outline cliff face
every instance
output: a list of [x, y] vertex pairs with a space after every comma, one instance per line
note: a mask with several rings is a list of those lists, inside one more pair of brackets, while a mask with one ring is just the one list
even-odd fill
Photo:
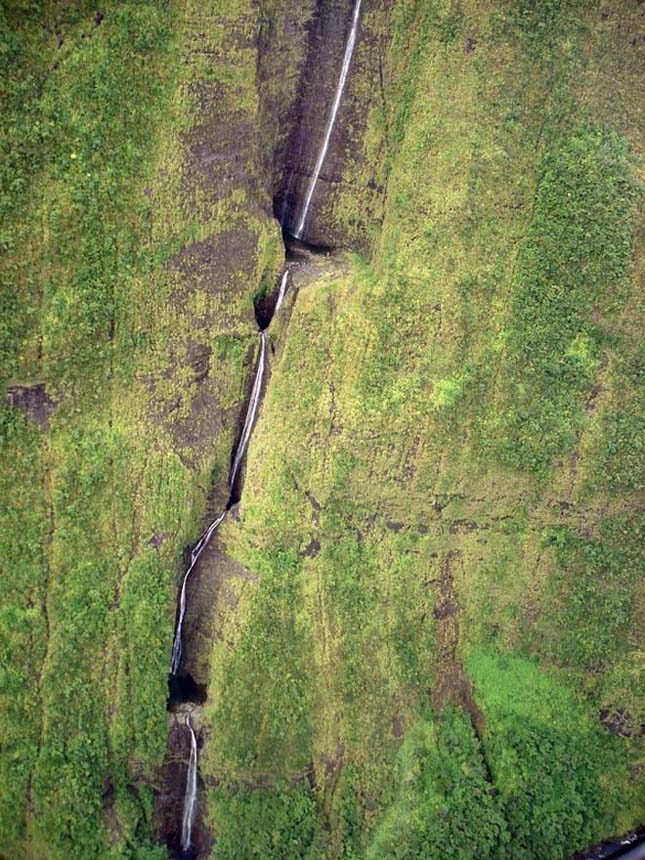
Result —
[[[303, 238], [315, 245], [367, 250], [376, 234], [381, 219], [384, 188], [378, 170], [378, 161], [384, 143], [378, 131], [367, 140], [366, 131], [370, 115], [383, 110], [383, 62], [390, 35], [390, 5], [377, 0], [362, 3], [356, 44], [343, 96], [331, 136], [329, 147], [315, 191]], [[331, 113], [355, 6], [342, 0], [333, 2], [319, 2], [308, 30], [306, 62], [295, 102], [287, 117], [290, 131], [278, 149], [275, 194], [275, 214], [288, 231], [295, 233], [316, 161], [319, 154], [326, 123]]]
[[[191, 579], [183, 668], [208, 699], [192, 713], [200, 740], [201, 787], [194, 848], [200, 858], [563, 858], [642, 819], [638, 628], [642, 479], [637, 229], [642, 163], [642, 10], [638, 4], [364, 2], [355, 54], [305, 236], [311, 243], [362, 252], [313, 257], [295, 267], [287, 304], [269, 333], [271, 377], [250, 449], [244, 493]], [[352, 11], [351, 2], [211, 1], [207, 3], [108, 3], [98, 12], [76, 3], [4, 11], [1, 62], [7, 121], [0, 156], [2, 187], [2, 455], [0, 857], [163, 857], [178, 845], [187, 743], [182, 714], [165, 712], [175, 601], [188, 547], [227, 498], [227, 474], [258, 347], [252, 299], [275, 288], [285, 257], [275, 212], [289, 229], [312, 167], [335, 88]]]

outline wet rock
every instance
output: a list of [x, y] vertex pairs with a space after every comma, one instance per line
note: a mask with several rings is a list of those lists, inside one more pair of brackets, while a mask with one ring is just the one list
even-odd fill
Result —
[[[383, 191], [374, 173], [375, 167], [366, 165], [363, 144], [370, 110], [383, 99], [383, 91], [372, 84], [380, 79], [381, 58], [385, 51], [385, 28], [380, 25], [389, 12], [390, 5], [381, 0], [363, 0], [357, 40], [345, 89], [305, 226], [304, 238], [314, 246], [368, 248], [371, 228], [380, 220]], [[275, 195], [274, 212], [288, 232], [295, 232], [301, 208], [320, 149], [336, 92], [348, 35], [350, 31], [354, 4], [345, 0], [331, 0], [318, 6], [317, 13], [308, 26], [308, 47], [307, 60], [298, 98], [289, 116], [290, 134], [277, 158], [281, 170]], [[351, 223], [343, 223], [343, 197], [361, 200], [361, 206], [351, 207], [362, 214]]]
[[188, 363], [193, 373], [191, 380], [191, 384], [197, 384], [205, 380], [208, 375], [210, 367], [210, 360], [212, 352], [212, 348], [204, 344], [190, 344], [188, 351]]
[[[190, 735], [185, 722], [187, 712], [191, 714], [191, 720], [196, 730], [199, 752], [202, 745], [201, 733], [199, 729], [199, 712], [192, 709], [171, 716], [166, 755], [157, 775], [158, 791], [155, 797], [154, 808], [154, 816], [157, 839], [168, 847], [171, 858], [184, 858], [191, 856], [181, 852], [181, 828], [187, 769], [190, 756]], [[213, 841], [205, 827], [202, 812], [205, 800], [203, 785], [200, 780], [197, 808], [193, 829], [192, 860], [206, 860], [210, 855]]]

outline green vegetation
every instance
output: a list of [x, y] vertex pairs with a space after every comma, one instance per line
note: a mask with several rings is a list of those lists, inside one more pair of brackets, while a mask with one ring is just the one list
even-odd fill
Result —
[[592, 387], [598, 369], [602, 347], [607, 345], [607, 334], [591, 315], [606, 296], [622, 287], [632, 259], [636, 188], [629, 172], [625, 142], [616, 135], [585, 128], [568, 137], [561, 146], [546, 153], [539, 169], [540, 176], [527, 233], [517, 257], [511, 312], [505, 328], [498, 336], [504, 347], [499, 359], [505, 379], [504, 406], [486, 428], [502, 461], [516, 468], [540, 471], [551, 466], [558, 455], [571, 449], [581, 424], [583, 407], [581, 395]]
[[223, 860], [300, 860], [315, 860], [320, 857], [320, 825], [312, 792], [306, 788], [283, 785], [266, 790], [253, 790], [231, 787], [218, 788], [211, 796], [212, 828], [218, 833], [217, 856]]
[[499, 850], [509, 839], [504, 819], [499, 810], [491, 785], [487, 783], [485, 769], [474, 733], [463, 713], [448, 710], [435, 727], [430, 720], [411, 727], [401, 748], [399, 786], [396, 799], [379, 826], [365, 855], [368, 860], [408, 858], [467, 860], [472, 857], [491, 858], [504, 856]]
[[[203, 816], [216, 841], [213, 857], [286, 860], [556, 860], [642, 821], [641, 642], [637, 625], [642, 592], [642, 365], [637, 218], [642, 200], [641, 90], [636, 4], [460, 0], [400, 0], [367, 9], [348, 96], [369, 112], [363, 146], [355, 145], [362, 118], [350, 120], [347, 169], [326, 212], [365, 255], [318, 257], [296, 271], [284, 312], [271, 331], [271, 377], [250, 449], [242, 504], [223, 523], [193, 605], [212, 627], [192, 633], [191, 669], [210, 687], [200, 719]], [[166, 680], [178, 580], [187, 548], [227, 496], [226, 477], [236, 422], [257, 347], [252, 301], [275, 286], [284, 257], [278, 228], [270, 217], [273, 159], [286, 139], [306, 43], [303, 29], [314, 6], [278, 0], [169, 4], [156, 0], [113, 0], [100, 6], [81, 0], [66, 4], [10, 3], [0, 13], [1, 181], [0, 416], [0, 858], [151, 860], [167, 853], [158, 843], [167, 735]], [[374, 88], [364, 74], [376, 55], [382, 75]]]
[[[325, 858], [563, 858], [608, 834], [625, 831], [644, 814], [629, 768], [642, 757], [642, 743], [628, 732], [640, 721], [638, 673], [639, 528], [633, 491], [639, 487], [638, 374], [634, 245], [640, 196], [637, 125], [631, 113], [601, 99], [586, 63], [593, 54], [597, 75], [607, 75], [610, 31], [636, 19], [614, 7], [611, 27], [579, 3], [518, 3], [483, 10], [480, 3], [397, 3], [383, 97], [370, 113], [364, 179], [374, 172], [388, 182], [384, 220], [369, 258], [320, 261], [318, 274], [303, 276], [284, 345], [273, 364], [271, 382], [251, 446], [240, 522], [226, 525], [222, 546], [247, 576], [227, 579], [227, 596], [216, 611], [211, 685], [213, 733], [203, 771], [209, 779], [257, 780], [261, 796], [264, 778], [294, 780], [315, 772], [317, 810], [327, 836], [322, 848]], [[302, 765], [281, 738], [279, 764], [268, 760], [257, 740], [280, 723], [298, 745]], [[279, 691], [276, 653], [296, 680], [301, 717]], [[295, 559], [281, 575], [292, 596], [277, 611], [274, 596], [277, 555]], [[629, 101], [636, 77], [625, 55], [616, 85]], [[610, 715], [618, 715], [629, 731], [613, 738]], [[338, 217], [355, 224], [356, 199]], [[248, 677], [247, 710], [225, 704], [240, 701]], [[259, 623], [264, 607], [274, 624]]]
[[588, 714], [572, 692], [536, 666], [520, 658], [479, 653], [468, 661], [487, 726], [483, 739], [483, 746], [509, 832], [509, 855], [520, 860], [537, 857], [567, 858], [572, 844], [592, 844], [614, 828], [629, 827], [629, 817], [623, 818], [624, 812], [635, 802], [637, 790], [629, 781], [628, 758], [618, 742], [610, 738]]

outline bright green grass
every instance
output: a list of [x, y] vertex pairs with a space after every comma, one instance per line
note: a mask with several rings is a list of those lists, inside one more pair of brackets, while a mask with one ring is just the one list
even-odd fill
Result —
[[501, 656], [479, 652], [466, 662], [486, 721], [483, 746], [510, 835], [507, 856], [520, 860], [548, 856], [557, 860], [570, 856], [572, 844], [588, 845], [610, 833], [627, 829], [639, 815], [638, 791], [628, 778], [628, 758], [620, 743], [603, 730], [573, 692], [552, 676], [541, 671], [538, 665], [514, 656]]

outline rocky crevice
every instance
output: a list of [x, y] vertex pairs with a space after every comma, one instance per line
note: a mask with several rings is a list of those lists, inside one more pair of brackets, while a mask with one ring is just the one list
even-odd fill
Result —
[[[284, 231], [290, 270], [308, 272], [313, 256], [337, 246], [366, 246], [367, 224], [357, 224], [351, 237], [331, 214], [333, 185], [341, 183], [344, 170], [356, 168], [363, 158], [361, 144], [372, 99], [361, 92], [361, 80], [372, 76], [375, 52], [369, 50], [369, 40], [361, 33], [363, 50], [357, 54], [316, 193], [303, 242], [295, 243], [288, 237], [298, 202], [310, 177], [337, 82], [354, 4], [343, 0], [320, 1], [267, 16], [260, 7], [257, 33], [257, 86], [260, 105], [258, 127], [230, 129], [222, 144], [219, 128], [225, 118], [210, 84], [202, 83], [194, 89], [199, 119], [188, 139], [188, 157], [183, 193], [197, 212], [213, 192], [219, 199], [231, 169], [243, 170], [239, 142], [253, 142], [251, 157], [261, 165], [256, 186], [253, 176], [243, 182], [263, 209], [262, 175]], [[173, 856], [208, 857], [212, 842], [199, 811], [194, 823], [192, 851], [181, 854], [181, 823], [190, 735], [184, 721], [189, 713], [201, 747], [206, 740], [201, 711], [207, 697], [210, 651], [213, 645], [216, 607], [235, 598], [226, 581], [231, 577], [253, 578], [226, 557], [216, 535], [192, 570], [186, 588], [187, 608], [180, 670], [170, 677], [168, 749], [159, 773], [155, 807], [155, 827], [158, 839], [166, 844]], [[188, 300], [194, 282], [218, 283], [220, 270], [231, 260], [231, 248], [208, 240], [183, 249], [170, 263], [186, 283]], [[207, 403], [199, 394], [209, 380], [210, 356], [196, 338], [196, 347], [187, 357], [200, 410], [216, 409], [220, 426], [227, 420], [217, 402]], [[278, 285], [270, 294], [260, 294], [255, 303], [255, 316], [259, 331], [265, 332], [274, 315]], [[232, 476], [226, 508], [232, 518], [243, 493], [244, 461]], [[248, 406], [238, 413], [238, 427], [231, 457], [233, 463]], [[276, 347], [272, 338], [268, 342], [266, 375], [262, 384], [262, 394], [270, 376], [270, 351]], [[182, 421], [181, 438], [186, 441], [192, 436], [190, 417]], [[223, 495], [219, 483], [211, 489], [211, 509]], [[230, 237], [233, 248], [240, 244], [239, 228], [219, 238]], [[251, 243], [236, 255], [239, 262], [250, 257]], [[246, 401], [254, 379], [247, 363]], [[287, 48], [293, 65], [285, 70], [283, 52]], [[193, 37], [194, 49], [199, 50], [202, 39], [197, 32]]]
[[484, 729], [484, 718], [474, 699], [471, 686], [458, 655], [458, 648], [460, 636], [460, 609], [454, 585], [455, 569], [463, 563], [461, 552], [452, 549], [441, 558], [439, 569], [439, 577], [434, 583], [436, 598], [433, 614], [435, 623], [435, 682], [432, 691], [432, 700], [435, 710], [439, 711], [448, 705], [453, 705], [461, 708], [469, 714], [476, 732], [480, 736]]

